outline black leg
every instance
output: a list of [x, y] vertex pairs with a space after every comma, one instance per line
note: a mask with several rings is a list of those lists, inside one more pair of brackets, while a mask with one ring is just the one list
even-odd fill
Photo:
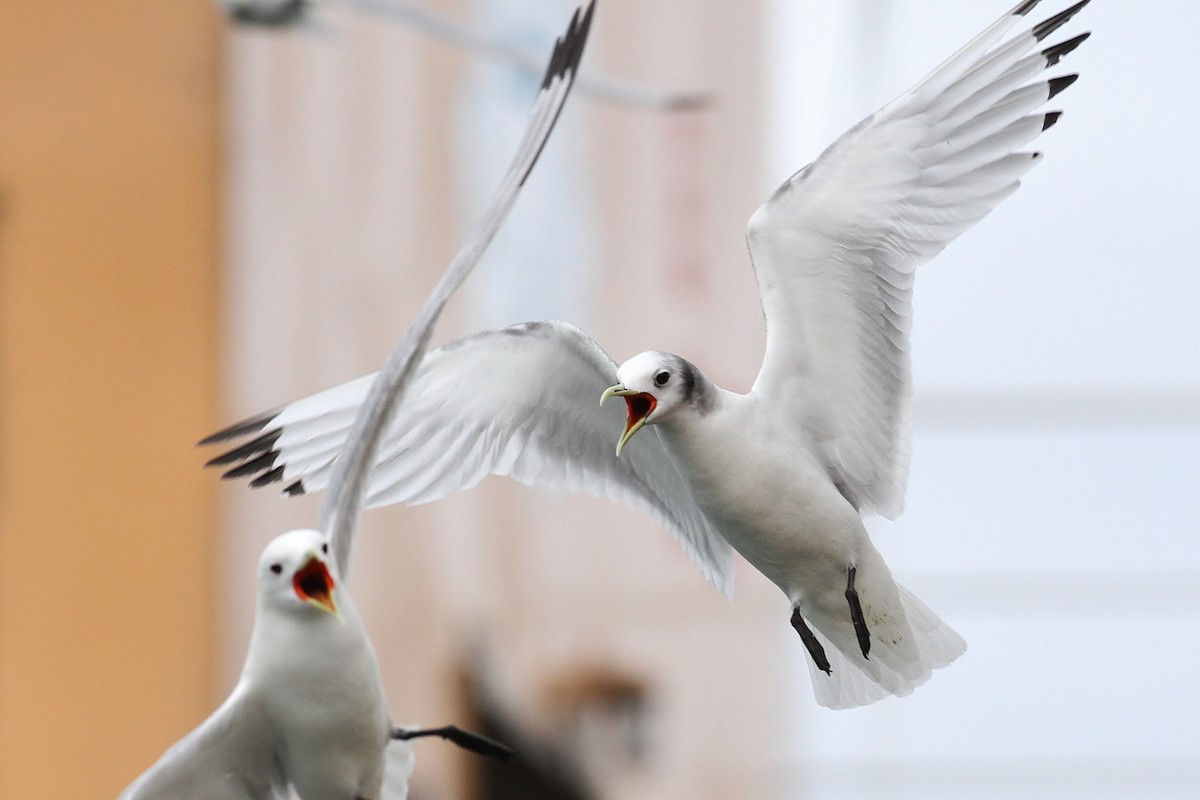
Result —
[[800, 614], [799, 609], [795, 608], [790, 622], [797, 632], [817, 667], [831, 676], [831, 667], [821, 644], [804, 621]]
[[437, 736], [448, 740], [464, 749], [481, 754], [507, 760], [515, 754], [513, 750], [505, 745], [489, 738], [463, 730], [452, 724], [438, 728], [420, 729], [411, 729], [395, 728], [392, 733], [392, 739], [405, 740], [428, 736]]
[[868, 658], [870, 649], [870, 638], [862, 610], [858, 594], [854, 586], [856, 574], [856, 567], [850, 567], [848, 571], [848, 581], [845, 596], [849, 604], [851, 617], [859, 646], [864, 658]]

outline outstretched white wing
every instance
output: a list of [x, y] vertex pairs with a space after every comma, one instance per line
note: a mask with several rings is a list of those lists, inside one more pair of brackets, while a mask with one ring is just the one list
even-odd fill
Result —
[[1003, 42], [1004, 35], [1041, 1], [1026, 0], [989, 27], [909, 91], [845, 133], [816, 160], [789, 179], [749, 220], [748, 240], [766, 319], [767, 343], [763, 366], [752, 390], [788, 418], [784, 421], [807, 432], [842, 492], [861, 510], [895, 516], [902, 508], [909, 458], [909, 338], [914, 267], [931, 258], [1018, 188], [1020, 177], [1040, 159], [1040, 153], [1018, 151], [1058, 120], [1059, 112], [1034, 112], [1075, 80], [1075, 75], [1048, 79], [1041, 74], [1085, 40], [1087, 33], [1029, 54], [1086, 4], [1086, 0]]
[[[488, 474], [508, 475], [524, 483], [563, 488], [611, 498], [651, 513], [674, 533], [710, 581], [728, 594], [732, 591], [732, 551], [699, 510], [657, 436], [636, 437], [618, 459], [613, 457], [614, 432], [624, 425], [623, 410], [612, 404], [602, 407], [596, 402], [603, 388], [616, 382], [616, 364], [596, 342], [576, 327], [559, 321], [523, 324], [471, 336], [432, 351], [416, 370], [382, 438], [369, 479], [367, 505], [428, 502], [476, 485]], [[253, 486], [282, 485], [289, 494], [324, 490], [349, 428], [375, 377], [371, 375], [293, 402], [217, 433], [205, 442], [251, 439], [209, 463], [229, 467], [226, 477], [250, 477]]]
[[174, 745], [119, 796], [119, 800], [176, 800], [180, 798], [204, 798], [208, 800], [288, 800], [290, 793], [281, 766], [275, 759], [277, 744], [273, 727], [251, 697], [239, 686], [207, 720]]

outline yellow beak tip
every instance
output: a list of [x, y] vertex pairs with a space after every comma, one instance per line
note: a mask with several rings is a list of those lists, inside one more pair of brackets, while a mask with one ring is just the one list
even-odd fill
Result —
[[601, 407], [609, 399], [615, 395], [617, 391], [623, 388], [621, 384], [616, 384], [618, 385], [611, 386], [605, 389], [602, 393], [599, 400]]

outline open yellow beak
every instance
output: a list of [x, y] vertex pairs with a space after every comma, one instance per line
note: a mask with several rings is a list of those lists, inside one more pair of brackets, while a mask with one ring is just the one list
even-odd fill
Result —
[[344, 625], [345, 621], [335, 599], [336, 584], [327, 566], [314, 549], [309, 553], [304, 565], [293, 575], [293, 587], [298, 597], [303, 601], [333, 615]]
[[613, 396], [619, 396], [625, 399], [627, 406], [627, 420], [625, 429], [616, 446], [615, 453], [618, 458], [627, 443], [644, 425], [649, 414], [654, 410], [657, 401], [651, 394], [625, 388], [623, 384], [617, 384], [604, 390], [600, 399], [600, 405]]

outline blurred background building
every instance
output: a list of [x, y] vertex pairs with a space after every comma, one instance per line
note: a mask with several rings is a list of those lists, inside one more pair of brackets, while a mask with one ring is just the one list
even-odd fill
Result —
[[[916, 294], [916, 432], [908, 508], [899, 522], [871, 527], [896, 576], [969, 639], [968, 654], [910, 697], [842, 713], [817, 708], [783, 595], [742, 562], [733, 603], [708, 586], [667, 533], [644, 516], [607, 502], [494, 480], [430, 506], [369, 511], [356, 553], [352, 590], [368, 621], [397, 721], [484, 728], [520, 748], [518, 766], [492, 765], [431, 740], [416, 745], [415, 800], [514, 798], [1193, 797], [1199, 784], [1200, 556], [1195, 452], [1200, 446], [1200, 280], [1190, 265], [1200, 170], [1193, 143], [1196, 56], [1187, 38], [1200, 10], [1180, 0], [1090, 6], [1066, 32], [1097, 31], [1059, 70], [1084, 76], [1060, 101], [1067, 115], [1038, 145], [1048, 156], [1018, 193], [923, 271]], [[191, 443], [225, 423], [378, 367], [504, 172], [538, 77], [450, 46], [412, 27], [333, 5], [296, 31], [234, 30], [208, 1], [0, 4], [0, 700], [0, 797], [110, 797], [216, 706], [237, 679], [252, 621], [254, 564], [263, 545], [282, 530], [315, 524], [319, 498], [288, 499], [217, 482]], [[748, 389], [762, 356], [760, 308], [742, 237], [747, 218], [775, 187], [847, 127], [904, 89], [1003, 11], [1004, 1], [890, 0], [714, 2], [601, 0], [583, 68], [645, 87], [710, 93], [709, 108], [658, 114], [576, 94], [506, 228], [439, 326], [438, 342], [494, 325], [555, 316], [583, 325], [620, 361], [647, 347], [683, 352], [725, 387]], [[424, 0], [424, 7], [543, 54], [571, 11], [567, 0]]]

